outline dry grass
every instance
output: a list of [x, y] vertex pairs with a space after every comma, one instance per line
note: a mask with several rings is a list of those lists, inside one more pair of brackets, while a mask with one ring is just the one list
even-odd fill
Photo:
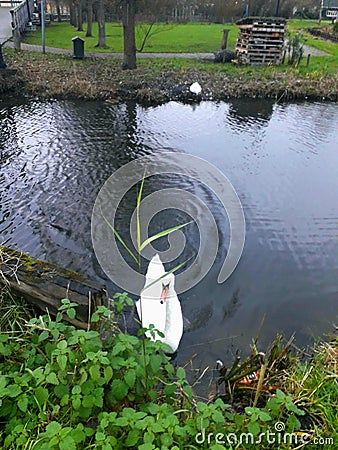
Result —
[[[296, 99], [336, 100], [338, 91], [336, 75], [313, 72], [303, 72], [287, 67], [237, 67], [230, 64], [220, 65], [198, 61], [186, 60], [143, 60], [138, 62], [138, 67], [135, 71], [122, 70], [120, 59], [95, 59], [89, 58], [83, 61], [74, 61], [69, 56], [59, 55], [43, 55], [32, 52], [16, 53], [7, 49], [6, 59], [10, 67], [16, 71], [17, 86], [23, 81], [25, 92], [29, 95], [50, 98], [98, 99], [116, 101], [136, 100], [144, 104], [160, 104], [173, 99], [186, 101], [215, 100], [224, 100], [243, 96], [281, 99], [285, 100]], [[203, 87], [201, 96], [193, 96], [185, 91], [175, 94], [177, 87], [189, 86], [195, 80]], [[18, 91], [23, 92], [21, 87]]]

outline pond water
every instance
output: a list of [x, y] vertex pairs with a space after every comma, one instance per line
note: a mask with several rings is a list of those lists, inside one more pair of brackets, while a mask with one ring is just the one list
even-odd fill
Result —
[[[112, 293], [116, 288], [107, 280], [93, 253], [90, 231], [91, 213], [96, 196], [106, 179], [118, 168], [138, 157], [168, 151], [188, 153], [205, 159], [221, 170], [233, 185], [243, 205], [247, 231], [243, 255], [236, 270], [224, 284], [217, 284], [217, 277], [227, 250], [229, 227], [226, 214], [214, 194], [181, 176], [165, 177], [145, 185], [145, 196], [160, 186], [175, 186], [192, 191], [208, 204], [217, 224], [221, 238], [218, 256], [212, 269], [200, 283], [180, 296], [184, 316], [191, 322], [190, 330], [184, 333], [178, 356], [179, 363], [196, 354], [197, 366], [214, 365], [217, 358], [228, 359], [238, 349], [247, 352], [249, 343], [257, 334], [264, 315], [265, 319], [260, 332], [260, 340], [262, 349], [279, 332], [287, 337], [295, 331], [298, 346], [308, 344], [314, 336], [321, 336], [330, 331], [337, 320], [337, 191], [338, 160], [337, 143], [337, 106], [333, 104], [307, 103], [280, 105], [260, 100], [238, 100], [225, 103], [204, 102], [198, 105], [184, 105], [173, 102], [158, 107], [144, 108], [132, 103], [117, 105], [98, 102], [0, 100], [0, 177], [1, 193], [0, 216], [0, 242], [56, 264], [78, 271], [107, 284]], [[154, 231], [181, 223], [185, 218], [183, 213], [168, 210], [154, 218], [151, 225]], [[124, 236], [128, 231], [129, 219], [135, 205], [135, 192], [131, 192], [121, 208], [116, 226]], [[198, 247], [200, 241], [196, 228], [185, 229], [187, 246]], [[165, 238], [156, 247], [161, 251], [168, 245]], [[173, 263], [182, 262], [189, 250]]]

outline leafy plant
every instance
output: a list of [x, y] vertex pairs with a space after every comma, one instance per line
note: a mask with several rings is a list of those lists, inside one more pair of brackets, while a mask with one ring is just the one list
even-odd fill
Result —
[[298, 67], [302, 58], [304, 53], [303, 40], [303, 35], [300, 31], [292, 36], [290, 33], [286, 33], [287, 35], [287, 42], [286, 46], [288, 55], [288, 64], [292, 66], [293, 67]]
[[[181, 367], [175, 369], [164, 352], [164, 343], [144, 340], [146, 348], [146, 362], [149, 379], [145, 381], [143, 368], [139, 363], [142, 353], [142, 342], [138, 337], [126, 335], [118, 329], [117, 324], [125, 306], [133, 301], [125, 294], [116, 294], [112, 309], [101, 307], [92, 315], [92, 323], [99, 325], [99, 329], [105, 326], [111, 331], [108, 338], [103, 341], [97, 331], [78, 330], [63, 321], [63, 314], [72, 315], [76, 305], [64, 298], [58, 314], [54, 321], [48, 314], [30, 320], [23, 331], [0, 332], [0, 449], [59, 450], [124, 450], [128, 448], [145, 450], [220, 449], [225, 447], [207, 437], [223, 436], [224, 439], [250, 435], [254, 440], [267, 431], [275, 432], [275, 423], [285, 424], [285, 432], [302, 432], [304, 419], [316, 420], [318, 433], [334, 432], [337, 375], [335, 371], [337, 344], [323, 346], [312, 367], [298, 363], [287, 379], [297, 388], [293, 394], [286, 392], [287, 385], [270, 393], [268, 400], [259, 407], [248, 406], [241, 412], [235, 412], [234, 408], [219, 397], [208, 403], [196, 398], [187, 380], [185, 370]], [[283, 367], [287, 346], [280, 346], [277, 340], [271, 347], [265, 359], [268, 371], [272, 365]], [[248, 441], [241, 448], [253, 449], [258, 447]], [[263, 449], [272, 448], [264, 439], [259, 446]], [[228, 443], [227, 448], [236, 448], [236, 441]], [[327, 416], [320, 411], [326, 401]], [[285, 449], [290, 447], [281, 443], [278, 448]], [[250, 364], [244, 364], [242, 368], [249, 369]], [[310, 443], [307, 448], [316, 448]]]

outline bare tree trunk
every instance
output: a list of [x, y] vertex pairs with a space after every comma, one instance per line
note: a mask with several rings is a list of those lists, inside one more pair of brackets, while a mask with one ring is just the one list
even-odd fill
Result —
[[92, 37], [92, 30], [93, 12], [93, 7], [92, 0], [87, 0], [87, 26], [86, 37]]
[[135, 33], [135, 0], [123, 0], [123, 21], [124, 43], [124, 54], [123, 69], [136, 69], [136, 56]]
[[98, 43], [95, 47], [106, 47], [106, 43], [105, 24], [105, 19], [104, 2], [103, 0], [99, 0], [98, 5], [97, 13], [98, 31]]
[[70, 24], [73, 26], [77, 26], [77, 19], [76, 8], [76, 4], [72, 1], [70, 4]]
[[77, 13], [78, 21], [77, 26], [78, 26], [77, 30], [79, 31], [83, 31], [83, 10], [82, 12], [83, 1], [81, 0], [79, 0], [77, 4], [77, 8], [78, 14]]
[[59, 0], [56, 0], [55, 2], [56, 8], [57, 18], [57, 22], [59, 22], [60, 24], [61, 20], [61, 13]]
[[0, 43], [0, 69], [5, 69], [7, 66], [3, 58], [2, 50], [2, 46]]

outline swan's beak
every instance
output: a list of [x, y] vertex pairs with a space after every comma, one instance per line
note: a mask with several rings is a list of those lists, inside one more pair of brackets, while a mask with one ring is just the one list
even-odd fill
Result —
[[169, 290], [169, 283], [168, 285], [164, 285], [162, 282], [162, 290], [160, 298], [161, 305], [162, 304], [166, 302], [167, 295]]

